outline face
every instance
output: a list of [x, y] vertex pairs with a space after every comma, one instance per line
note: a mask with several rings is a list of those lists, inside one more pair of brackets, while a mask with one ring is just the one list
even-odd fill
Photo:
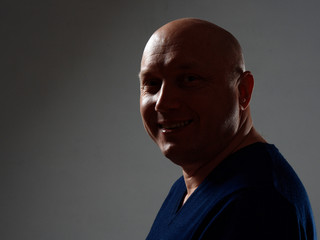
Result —
[[239, 126], [238, 87], [236, 77], [229, 73], [228, 63], [225, 63], [223, 54], [213, 42], [205, 39], [198, 39], [194, 36], [172, 36], [166, 33], [160, 32], [150, 39], [145, 49], [141, 63], [140, 82], [141, 91], [140, 100], [140, 110], [144, 126], [147, 132], [160, 148], [164, 155], [176, 163], [180, 165], [200, 159], [207, 160], [211, 159], [222, 151], [235, 134]]

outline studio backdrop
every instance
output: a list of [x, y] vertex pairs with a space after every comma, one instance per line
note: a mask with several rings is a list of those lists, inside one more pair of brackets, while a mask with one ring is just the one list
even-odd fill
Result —
[[258, 131], [270, 142], [277, 146], [299, 175], [309, 194], [318, 230], [320, 233], [320, 173], [319, 140], [320, 124], [319, 92], [320, 40], [320, 2], [313, 0], [303, 2], [298, 0], [269, 1], [239, 0], [220, 1], [216, 0], [140, 0], [136, 1], [124, 0], [67, 0], [63, 1], [37, 0], [2, 0], [0, 6], [1, 55], [0, 102], [1, 115], [0, 120], [0, 238], [8, 240], [51, 240], [89, 239], [102, 240], [145, 239], [157, 212], [172, 184], [181, 174], [181, 170], [162, 155], [155, 144], [148, 137], [141, 122], [139, 110], [139, 82], [138, 75], [143, 48], [153, 31], [167, 22], [182, 17], [195, 17], [213, 22], [233, 33], [242, 45], [247, 67], [255, 76], [255, 87], [251, 105], [254, 123]]

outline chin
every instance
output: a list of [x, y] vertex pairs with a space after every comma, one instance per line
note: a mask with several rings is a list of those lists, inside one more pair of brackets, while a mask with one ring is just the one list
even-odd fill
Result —
[[175, 164], [181, 166], [181, 167], [187, 164], [189, 164], [195, 161], [197, 158], [191, 157], [194, 155], [186, 150], [188, 149], [182, 148], [177, 147], [179, 146], [169, 146], [163, 147], [162, 145], [161, 150], [163, 154], [163, 155]]
[[183, 152], [178, 146], [175, 146], [171, 144], [166, 144], [162, 146], [160, 146], [161, 151], [165, 157], [171, 160], [174, 159], [178, 158], [182, 158]]

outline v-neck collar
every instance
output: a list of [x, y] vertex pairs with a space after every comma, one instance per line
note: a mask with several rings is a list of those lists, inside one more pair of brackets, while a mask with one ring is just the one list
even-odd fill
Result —
[[[206, 192], [208, 185], [215, 184], [215, 180], [219, 180], [221, 172], [225, 172], [224, 168], [228, 168], [232, 164], [233, 166], [232, 159], [236, 159], [240, 156], [247, 152], [248, 149], [252, 148], [259, 147], [267, 145], [274, 147], [274, 145], [270, 144], [262, 143], [259, 142], [252, 144], [245, 147], [230, 155], [226, 158], [215, 168], [213, 170], [194, 191], [183, 205], [182, 204], [187, 191], [183, 176], [180, 177], [179, 182], [179, 192], [176, 193], [176, 198], [177, 200], [173, 207], [172, 212], [172, 220], [186, 211], [187, 213], [192, 208], [195, 203], [199, 203], [199, 198], [203, 198], [203, 192]], [[219, 183], [216, 184], [219, 185]], [[216, 194], [219, 195], [219, 193]]]

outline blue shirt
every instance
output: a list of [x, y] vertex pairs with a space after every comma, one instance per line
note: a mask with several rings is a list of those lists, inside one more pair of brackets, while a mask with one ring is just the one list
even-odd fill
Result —
[[310, 205], [307, 194], [301, 182], [296, 174], [274, 145], [263, 143], [255, 143], [239, 150], [220, 163], [192, 194], [181, 208], [182, 202], [186, 193], [186, 188], [183, 177], [179, 178], [172, 187], [159, 212], [148, 235], [147, 240], [180, 240], [195, 239], [230, 240], [237, 239], [282, 240], [286, 239], [295, 240], [316, 240], [315, 226]]

